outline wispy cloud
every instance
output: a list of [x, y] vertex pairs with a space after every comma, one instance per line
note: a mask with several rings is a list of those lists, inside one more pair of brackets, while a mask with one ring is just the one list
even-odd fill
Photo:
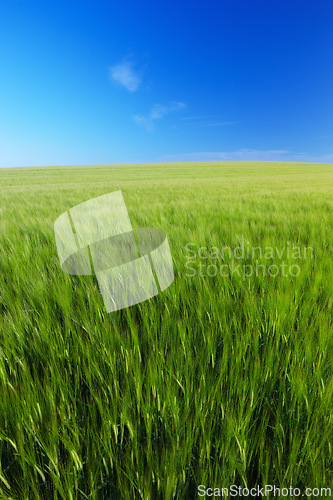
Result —
[[152, 107], [148, 115], [137, 115], [133, 116], [134, 121], [138, 124], [144, 127], [148, 132], [153, 132], [155, 125], [155, 121], [163, 118], [167, 114], [180, 110], [186, 107], [185, 103], [179, 102], [172, 102], [168, 105], [157, 104]]
[[218, 122], [204, 123], [197, 124], [198, 127], [202, 126], [203, 127], [215, 127], [222, 126], [231, 125], [239, 123], [238, 121], [226, 121], [222, 122]]
[[240, 149], [240, 150], [228, 152], [200, 152], [175, 155], [168, 155], [162, 158], [161, 161], [277, 161], [300, 162], [325, 163], [333, 163], [333, 154], [317, 155], [312, 155], [305, 152], [297, 153], [287, 150], [264, 150]]
[[137, 89], [141, 82], [141, 79], [137, 71], [134, 70], [134, 66], [133, 62], [127, 60], [123, 60], [125, 61], [120, 62], [109, 68], [110, 78], [114, 81], [122, 85], [131, 92], [133, 92]]
[[[236, 124], [240, 122], [236, 121], [214, 121], [196, 122], [191, 121], [184, 123], [178, 124], [174, 126], [175, 129], [182, 128], [198, 128], [215, 127], [219, 127]], [[190, 117], [189, 120], [191, 120]], [[192, 119], [195, 120], [195, 118]]]

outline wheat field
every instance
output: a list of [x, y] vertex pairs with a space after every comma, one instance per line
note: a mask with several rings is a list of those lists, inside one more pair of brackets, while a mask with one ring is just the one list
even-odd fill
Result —
[[[333, 313], [333, 165], [323, 164], [259, 162], [192, 162], [186, 163], [80, 166], [0, 169], [0, 314], [0, 498], [10, 500], [51, 499], [125, 499], [162, 500], [198, 498], [198, 486], [215, 487], [271, 485], [304, 488], [333, 487]], [[121, 189], [133, 227], [161, 228], [167, 234], [173, 259], [175, 278], [173, 284], [158, 296], [129, 308], [107, 314], [95, 277], [66, 275], [60, 267], [53, 230], [54, 221], [62, 213], [83, 201]]]

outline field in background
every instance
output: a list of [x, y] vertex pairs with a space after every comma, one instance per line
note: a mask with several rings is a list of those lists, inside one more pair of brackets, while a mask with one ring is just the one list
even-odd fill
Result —
[[[20, 500], [41, 499], [196, 499], [199, 484], [214, 487], [273, 485], [284, 487], [333, 487], [333, 313], [333, 165], [241, 162], [213, 162], [145, 165], [0, 169], [0, 498]], [[112, 314], [106, 314], [96, 278], [65, 275], [59, 265], [52, 226], [59, 215], [78, 203], [121, 188], [133, 227], [156, 227], [167, 232], [175, 269], [175, 282], [158, 297]], [[299, 260], [300, 273], [296, 276], [209, 276], [188, 270], [188, 242], [193, 248], [234, 247], [313, 248], [313, 253]], [[194, 267], [223, 265], [231, 259], [196, 256]], [[255, 265], [252, 255], [237, 260], [237, 264]], [[270, 265], [280, 265], [282, 260], [275, 256], [268, 260]]]

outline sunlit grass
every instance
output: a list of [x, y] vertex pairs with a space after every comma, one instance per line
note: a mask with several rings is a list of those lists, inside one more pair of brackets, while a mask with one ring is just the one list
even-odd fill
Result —
[[[0, 498], [20, 500], [37, 499], [195, 499], [199, 484], [215, 487], [269, 485], [300, 487], [333, 486], [332, 416], [333, 378], [333, 165], [239, 162], [213, 162], [152, 165], [4, 169], [0, 170], [1, 197], [0, 216]], [[159, 296], [128, 309], [106, 314], [96, 278], [65, 275], [60, 268], [52, 228], [56, 217], [76, 204], [118, 189], [122, 190], [133, 227], [157, 227], [167, 233], [174, 262], [175, 282]], [[188, 276], [186, 244], [193, 243], [194, 247], [237, 247], [242, 241], [251, 247], [312, 247], [314, 253], [298, 261], [300, 272], [296, 277], [198, 275]], [[221, 260], [197, 258], [196, 265], [222, 264]], [[276, 256], [269, 263], [279, 265]]]

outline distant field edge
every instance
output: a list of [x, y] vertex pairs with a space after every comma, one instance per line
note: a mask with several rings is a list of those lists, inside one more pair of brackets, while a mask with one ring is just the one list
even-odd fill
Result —
[[0, 171], [27, 170], [61, 169], [101, 168], [136, 168], [141, 167], [145, 168], [154, 167], [163, 167], [181, 165], [192, 165], [196, 167], [224, 167], [222, 166], [244, 167], [256, 165], [266, 165], [273, 166], [286, 165], [303, 167], [318, 166], [333, 166], [333, 163], [308, 162], [284, 161], [271, 161], [257, 160], [253, 161], [235, 160], [219, 160], [215, 161], [188, 161], [150, 162], [103, 164], [86, 164], [64, 165], [27, 166], [11, 167], [0, 167]]

